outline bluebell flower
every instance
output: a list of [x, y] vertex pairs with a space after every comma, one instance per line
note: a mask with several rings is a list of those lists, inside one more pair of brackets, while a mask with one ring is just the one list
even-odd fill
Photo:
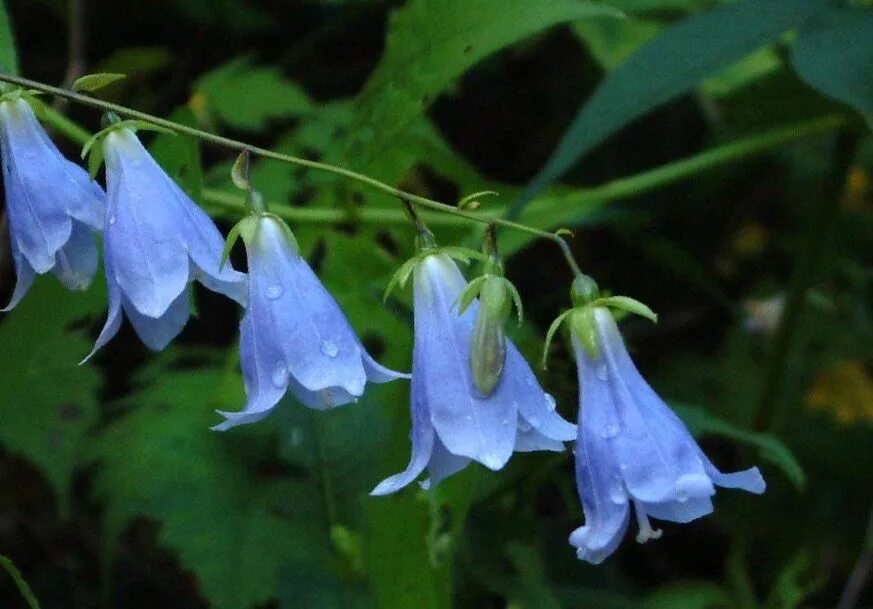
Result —
[[248, 403], [242, 412], [220, 412], [227, 419], [213, 429], [225, 430], [237, 425], [259, 421], [268, 415], [288, 391], [306, 406], [315, 409], [326, 409], [356, 401], [364, 392], [367, 381], [381, 383], [409, 376], [383, 367], [369, 355], [338, 305], [297, 250], [293, 236], [281, 220], [269, 214], [262, 214], [246, 219], [240, 231], [246, 246], [249, 266], [248, 305], [241, 323], [240, 357]]
[[[642, 378], [629, 356], [611, 313], [607, 308], [596, 306], [587, 310], [587, 319], [571, 320], [573, 345], [578, 367], [580, 402], [578, 436], [575, 452], [577, 485], [585, 516], [585, 525], [575, 530], [569, 538], [580, 559], [598, 564], [617, 548], [628, 527], [632, 504], [639, 527], [638, 542], [659, 538], [661, 531], [652, 528], [648, 517], [680, 523], [686, 523], [712, 512], [715, 486], [741, 489], [758, 494], [765, 492], [765, 482], [756, 467], [736, 473], [721, 473], [704, 454], [681, 421]], [[585, 326], [590, 326], [589, 340], [585, 338]]]
[[109, 296], [108, 318], [89, 357], [113, 337], [119, 329], [123, 310], [139, 337], [149, 349], [160, 350], [181, 332], [189, 317], [188, 284], [195, 279], [211, 290], [224, 294], [241, 304], [245, 304], [245, 276], [229, 267], [219, 268], [225, 241], [212, 221], [157, 164], [129, 128], [120, 127], [110, 131], [103, 141], [108, 197], [104, 237], [104, 264]]
[[555, 400], [542, 389], [529, 365], [511, 341], [507, 340], [503, 372], [492, 393], [484, 397], [474, 385], [470, 364], [471, 345], [479, 304], [476, 299], [459, 315], [458, 301], [467, 284], [456, 264], [450, 257], [434, 249], [432, 254], [421, 257], [412, 271], [414, 283], [414, 348], [410, 403], [412, 418], [412, 457], [406, 470], [383, 481], [371, 492], [375, 495], [391, 494], [411, 483], [427, 468], [429, 478], [423, 485], [429, 487], [461, 469], [474, 460], [493, 470], [501, 469], [515, 451], [564, 450], [564, 442], [575, 437], [575, 426], [561, 418], [555, 409]]
[[3, 311], [11, 310], [27, 292], [36, 274], [54, 273], [68, 289], [83, 290], [89, 286], [99, 264], [94, 232], [102, 229], [106, 195], [97, 184], [90, 180], [84, 169], [65, 159], [51, 141], [39, 123], [27, 101], [20, 98], [0, 101], [0, 145], [3, 161], [3, 178], [10, 235], [10, 243], [17, 276], [16, 286], [10, 302]]

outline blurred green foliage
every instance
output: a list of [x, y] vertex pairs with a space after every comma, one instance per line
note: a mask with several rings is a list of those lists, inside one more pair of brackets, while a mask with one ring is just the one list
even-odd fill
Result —
[[[127, 74], [95, 95], [286, 153], [355, 168], [406, 190], [452, 203], [475, 191], [497, 190], [501, 197], [482, 200], [482, 214], [504, 215], [515, 206], [522, 221], [544, 229], [574, 228], [574, 251], [602, 287], [638, 298], [659, 311], [659, 326], [628, 319], [624, 329], [641, 367], [724, 469], [762, 465], [770, 488], [762, 498], [720, 492], [715, 515], [688, 525], [666, 527], [664, 539], [641, 547], [628, 538], [613, 558], [597, 568], [577, 562], [565, 536], [582, 522], [569, 455], [521, 454], [496, 475], [474, 465], [428, 493], [413, 487], [391, 498], [367, 497], [375, 483], [404, 466], [409, 452], [408, 383], [373, 386], [359, 403], [331, 412], [313, 413], [288, 400], [265, 422], [220, 435], [210, 431], [218, 410], [238, 410], [244, 402], [236, 351], [237, 309], [205, 291], [196, 293], [199, 315], [166, 353], [149, 355], [126, 329], [93, 363], [77, 368], [103, 318], [105, 289], [69, 295], [51, 278], [40, 278], [21, 306], [0, 318], [0, 552], [14, 559], [45, 607], [385, 608], [662, 609], [833, 607], [852, 590], [846, 586], [862, 554], [873, 493], [873, 383], [873, 215], [873, 32], [870, 6], [834, 0], [482, 0], [162, 1], [135, 5], [87, 2], [84, 21], [61, 0], [9, 0], [0, 6], [0, 66], [48, 82], [60, 82], [68, 69], [67, 33], [83, 27], [85, 71]], [[395, 199], [355, 183], [270, 160], [254, 160], [251, 179], [275, 212], [288, 218], [305, 253], [370, 350], [387, 365], [408, 370], [412, 339], [410, 293], [380, 302], [389, 277], [412, 252], [412, 231]], [[512, 332], [523, 351], [536, 362], [544, 329], [567, 302], [568, 274], [551, 244], [502, 231], [508, 274], [521, 290], [529, 323]], [[244, 211], [229, 176], [235, 153], [179, 136], [147, 135], [151, 151], [188, 193], [227, 228]], [[575, 373], [567, 348], [557, 346], [543, 380], [568, 418], [575, 416]], [[477, 245], [481, 229], [453, 218], [425, 213], [441, 243]], [[848, 171], [833, 173], [837, 131], [858, 146]], [[90, 109], [61, 104], [59, 110], [94, 132], [100, 118]], [[25, 607], [14, 582], [1, 580], [0, 606]], [[772, 380], [764, 375], [787, 326], [791, 334]], [[12, 274], [0, 243], [0, 293], [9, 294]], [[795, 276], [803, 252], [819, 262], [808, 276]], [[82, 143], [55, 136], [72, 158]], [[861, 590], [854, 606], [873, 606], [873, 592]], [[761, 410], [778, 414], [774, 429], [762, 424]], [[795, 290], [795, 325], [783, 324]]]

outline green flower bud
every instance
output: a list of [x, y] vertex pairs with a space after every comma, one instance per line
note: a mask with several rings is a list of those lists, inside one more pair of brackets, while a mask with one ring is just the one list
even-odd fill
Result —
[[571, 288], [571, 300], [574, 306], [580, 306], [588, 304], [599, 297], [599, 289], [596, 282], [590, 277], [586, 275], [578, 275], [573, 281]]
[[582, 306], [574, 309], [570, 315], [569, 324], [571, 335], [579, 341], [593, 359], [597, 358], [599, 353], [597, 330], [595, 315], [596, 308], [592, 306]]
[[480, 305], [474, 327], [471, 343], [470, 363], [473, 382], [479, 392], [484, 396], [490, 395], [497, 386], [503, 371], [506, 353], [506, 340], [504, 327], [511, 310], [511, 296], [508, 292], [504, 278], [489, 275], [484, 278], [479, 294]]

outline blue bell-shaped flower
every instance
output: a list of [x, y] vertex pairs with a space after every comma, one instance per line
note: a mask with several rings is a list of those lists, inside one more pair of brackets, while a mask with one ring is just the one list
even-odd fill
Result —
[[131, 129], [120, 126], [109, 131], [103, 140], [108, 198], [104, 236], [104, 263], [109, 296], [108, 319], [89, 357], [113, 337], [120, 327], [122, 310], [126, 314], [139, 337], [149, 349], [160, 350], [181, 332], [189, 317], [188, 284], [193, 280], [244, 305], [246, 296], [246, 276], [229, 267], [220, 268], [224, 240], [213, 222], [163, 170], [147, 152]]
[[409, 376], [383, 367], [367, 353], [342, 311], [297, 250], [296, 243], [290, 231], [280, 219], [270, 214], [262, 213], [243, 220], [239, 229], [247, 250], [249, 266], [248, 305], [241, 323], [240, 358], [248, 401], [242, 412], [220, 412], [227, 419], [213, 429], [225, 430], [240, 424], [255, 422], [267, 416], [288, 391], [306, 406], [316, 409], [324, 409], [352, 402], [363, 394], [367, 382], [382, 383]]
[[711, 513], [715, 486], [741, 489], [758, 494], [765, 491], [765, 482], [757, 468], [728, 474], [720, 472], [704, 454], [681, 421], [642, 378], [628, 354], [611, 312], [595, 304], [583, 305], [569, 312], [569, 325], [578, 368], [580, 402], [578, 436], [575, 452], [577, 485], [585, 516], [585, 525], [575, 530], [569, 538], [580, 559], [597, 564], [614, 552], [627, 530], [632, 506], [639, 526], [638, 542], [659, 538], [661, 532], [650, 527], [649, 516], [682, 524]]
[[412, 458], [406, 470], [383, 481], [372, 491], [372, 495], [383, 495], [395, 492], [412, 482], [427, 468], [429, 477], [424, 486], [433, 485], [475, 460], [492, 470], [500, 470], [515, 451], [564, 450], [564, 442], [575, 437], [575, 426], [561, 418], [555, 410], [555, 400], [542, 389], [529, 365], [509, 339], [505, 340], [505, 358], [499, 379], [488, 396], [483, 394], [474, 382], [470, 358], [479, 303], [476, 299], [459, 314], [459, 301], [467, 283], [454, 261], [447, 255], [434, 248], [419, 255], [412, 272], [414, 283], [414, 352], [410, 402], [412, 417]]
[[0, 104], [0, 146], [2, 150], [3, 176], [11, 248], [17, 275], [17, 283], [11, 299], [4, 311], [12, 309], [27, 292], [35, 275], [52, 271], [68, 289], [83, 290], [89, 286], [98, 267], [98, 256], [94, 233], [104, 227], [105, 194], [97, 184], [90, 180], [86, 171], [63, 157], [44, 131], [27, 101], [23, 97], [7, 96]]

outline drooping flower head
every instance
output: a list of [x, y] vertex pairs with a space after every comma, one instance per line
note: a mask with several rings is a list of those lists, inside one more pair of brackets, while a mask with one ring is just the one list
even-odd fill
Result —
[[500, 367], [502, 371], [491, 393], [485, 396], [475, 384], [472, 371], [477, 364], [470, 361], [475, 327], [480, 304], [476, 298], [462, 311], [460, 300], [468, 284], [450, 255], [454, 249], [427, 247], [399, 271], [401, 281], [411, 274], [414, 285], [414, 350], [410, 401], [412, 418], [412, 457], [406, 470], [383, 481], [371, 492], [375, 495], [391, 494], [411, 483], [427, 468], [429, 479], [423, 485], [429, 486], [460, 470], [474, 460], [493, 470], [499, 470], [506, 464], [514, 451], [563, 450], [565, 442], [575, 437], [575, 427], [556, 414], [554, 399], [542, 389], [529, 365], [510, 340], [505, 340], [505, 359]]
[[580, 402], [578, 436], [575, 452], [577, 485], [585, 516], [585, 525], [572, 532], [569, 539], [581, 560], [599, 564], [617, 548], [626, 531], [633, 508], [639, 528], [638, 543], [660, 537], [661, 531], [652, 528], [648, 517], [680, 523], [686, 523], [712, 512], [715, 487], [738, 488], [757, 494], [765, 492], [765, 484], [758, 468], [727, 474], [720, 472], [704, 454], [683, 423], [646, 383], [630, 358], [609, 307], [654, 317], [644, 305], [623, 297], [598, 298], [593, 282], [584, 277], [574, 288], [575, 308], [561, 316], [568, 319], [573, 348], [578, 368]]
[[316, 409], [324, 409], [353, 402], [363, 394], [367, 381], [381, 383], [409, 376], [384, 368], [369, 355], [338, 305], [297, 250], [297, 245], [289, 229], [279, 218], [267, 213], [260, 213], [243, 220], [237, 229], [245, 244], [249, 263], [248, 305], [241, 323], [240, 357], [248, 401], [243, 411], [235, 413], [221, 412], [227, 419], [213, 429], [221, 430], [264, 419], [288, 391], [306, 406]]
[[219, 268], [224, 240], [213, 222], [163, 170], [144, 148], [133, 131], [123, 123], [108, 131], [103, 140], [108, 197], [104, 243], [104, 263], [109, 296], [108, 318], [91, 354], [108, 342], [119, 330], [123, 310], [146, 347], [155, 350], [163, 349], [182, 330], [189, 317], [188, 284], [194, 280], [243, 304], [245, 300], [245, 276], [229, 267]]
[[11, 310], [27, 292], [35, 275], [52, 271], [68, 289], [83, 290], [89, 286], [99, 264], [94, 232], [103, 228], [105, 204], [105, 194], [97, 184], [90, 180], [85, 170], [64, 158], [44, 131], [27, 101], [18, 92], [4, 95], [0, 104], [0, 145], [2, 149], [3, 175], [11, 247], [17, 275], [16, 287], [9, 303], [3, 311]]

